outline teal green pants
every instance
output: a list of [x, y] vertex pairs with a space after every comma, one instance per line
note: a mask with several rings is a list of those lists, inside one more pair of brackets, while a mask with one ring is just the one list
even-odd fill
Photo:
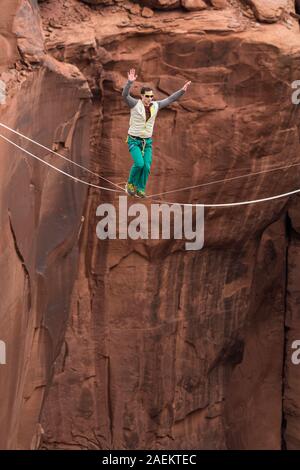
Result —
[[152, 139], [151, 137], [143, 139], [135, 138], [128, 136], [127, 141], [129, 151], [132, 157], [134, 162], [130, 171], [128, 182], [134, 185], [140, 190], [145, 191], [146, 184], [149, 176], [152, 160]]

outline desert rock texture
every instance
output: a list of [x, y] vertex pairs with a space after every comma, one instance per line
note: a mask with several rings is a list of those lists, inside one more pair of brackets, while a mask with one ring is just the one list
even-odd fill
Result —
[[[98, 240], [96, 209], [100, 203], [117, 203], [118, 194], [83, 185], [52, 169], [11, 144], [3, 136], [61, 170], [96, 185], [110, 186], [82, 169], [0, 126], [0, 339], [7, 345], [7, 363], [0, 366], [0, 449], [300, 449], [300, 365], [292, 363], [293, 343], [300, 339], [300, 202], [298, 194], [252, 205], [205, 209], [205, 244], [200, 251], [185, 251], [184, 240]], [[293, 82], [300, 79], [300, 55], [299, 2], [288, 0], [64, 0], [6, 0], [0, 18], [0, 122], [117, 184], [126, 181], [131, 162], [126, 140], [130, 112], [121, 95], [130, 68], [136, 68], [138, 78], [130, 91], [137, 99], [142, 85], [152, 86], [156, 99], [163, 99], [191, 80], [189, 90], [176, 102], [159, 112], [153, 136], [153, 162], [148, 189], [149, 195], [224, 179], [230, 180], [160, 196], [168, 202], [228, 203], [264, 198], [299, 189], [300, 137], [299, 107], [292, 102]], [[151, 199], [143, 202], [149, 208]]]

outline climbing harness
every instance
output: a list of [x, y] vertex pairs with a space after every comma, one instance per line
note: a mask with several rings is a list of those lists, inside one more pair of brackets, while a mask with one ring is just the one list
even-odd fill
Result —
[[144, 157], [144, 153], [146, 144], [146, 138], [143, 138], [130, 135], [127, 135], [127, 137], [125, 141], [125, 143], [128, 143], [128, 137], [130, 136], [131, 139], [136, 140], [143, 140], [143, 145], [141, 151], [141, 152]]

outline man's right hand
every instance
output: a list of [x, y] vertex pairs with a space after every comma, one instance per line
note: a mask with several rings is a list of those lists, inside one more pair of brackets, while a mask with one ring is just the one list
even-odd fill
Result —
[[128, 73], [128, 80], [133, 81], [135, 81], [137, 77], [137, 75], [135, 75], [135, 69], [130, 69], [130, 71]]

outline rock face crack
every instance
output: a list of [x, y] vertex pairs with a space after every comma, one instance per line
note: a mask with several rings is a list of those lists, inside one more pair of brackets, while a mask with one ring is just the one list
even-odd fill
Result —
[[18, 245], [17, 238], [14, 230], [10, 213], [10, 211], [8, 211], [9, 223], [11, 233], [13, 238], [15, 250], [18, 257], [22, 265], [22, 267], [24, 271], [25, 277], [28, 283], [28, 288], [27, 305], [28, 311], [30, 311], [32, 302], [31, 301], [31, 281], [29, 272], [26, 266], [24, 258], [22, 254]]

